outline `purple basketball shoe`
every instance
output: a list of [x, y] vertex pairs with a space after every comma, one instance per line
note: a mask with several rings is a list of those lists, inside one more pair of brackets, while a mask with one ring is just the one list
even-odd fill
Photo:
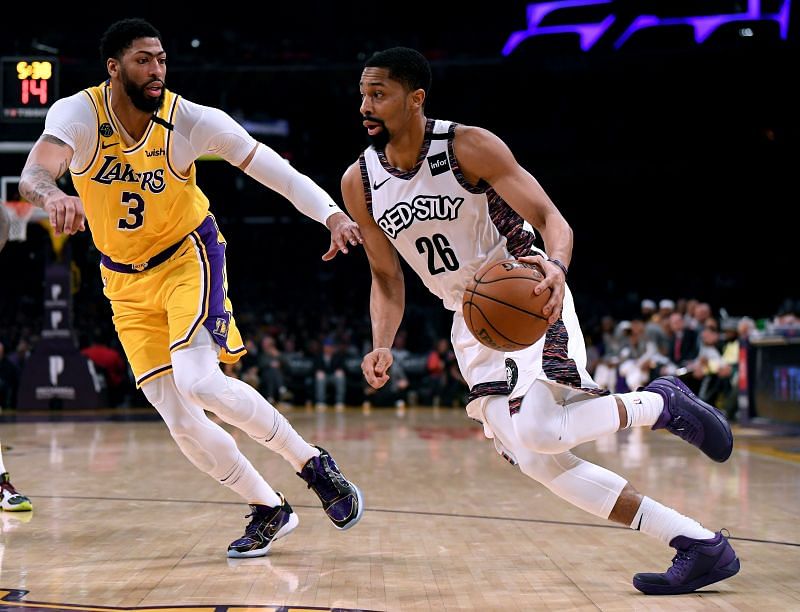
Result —
[[679, 535], [671, 540], [670, 546], [678, 550], [672, 561], [672, 566], [664, 573], [637, 573], [633, 579], [633, 584], [636, 589], [648, 595], [669, 595], [689, 593], [706, 586], [728, 578], [739, 572], [740, 562], [728, 540], [721, 532], [717, 532], [713, 538], [706, 540], [694, 539]]
[[729, 424], [720, 411], [699, 399], [688, 387], [676, 377], [667, 376], [658, 378], [649, 383], [643, 390], [658, 393], [664, 399], [664, 407], [660, 416], [651, 429], [655, 430], [665, 428], [670, 432], [697, 447], [710, 458], [718, 462], [724, 462], [730, 457], [733, 445], [733, 437]]
[[231, 558], [241, 558], [258, 557], [266, 555], [274, 541], [286, 536], [298, 526], [299, 519], [281, 493], [277, 492], [282, 502], [280, 506], [272, 507], [254, 504], [250, 505], [251, 513], [244, 518], [252, 517], [242, 537], [232, 542], [228, 548], [227, 556]]
[[344, 530], [353, 527], [360, 519], [363, 513], [363, 499], [360, 490], [352, 483], [345, 478], [329, 453], [320, 447], [316, 447], [320, 452], [319, 457], [312, 457], [298, 474], [317, 495], [322, 502], [323, 508], [328, 517], [338, 529]]

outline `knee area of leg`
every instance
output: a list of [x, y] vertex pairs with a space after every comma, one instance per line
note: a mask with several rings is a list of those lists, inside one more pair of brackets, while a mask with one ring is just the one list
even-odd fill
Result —
[[533, 453], [526, 453], [521, 457], [517, 457], [518, 462], [518, 466], [521, 472], [530, 478], [542, 484], [546, 485], [552, 479], [552, 475], [547, 468], [546, 458]]
[[175, 374], [176, 385], [180, 393], [185, 397], [196, 401], [204, 405], [220, 397], [225, 390], [227, 386], [226, 376], [217, 368], [209, 372], [188, 372], [182, 371]]
[[528, 452], [524, 453], [519, 453], [518, 459], [520, 470], [527, 476], [533, 479], [547, 487], [552, 489], [552, 483], [561, 476], [578, 465], [580, 460], [570, 453], [539, 453]]
[[187, 411], [182, 410], [171, 413], [168, 418], [162, 416], [173, 438], [180, 436], [196, 440], [202, 440], [208, 432], [207, 425], [199, 421], [197, 416]]
[[185, 433], [180, 433], [172, 431], [172, 436], [185, 456], [200, 470], [214, 476], [213, 472], [217, 466], [217, 462], [215, 458], [211, 453], [204, 449], [194, 437]]
[[151, 405], [157, 408], [164, 402], [165, 396], [165, 382], [168, 376], [163, 376], [141, 385], [141, 389], [147, 400]]
[[190, 433], [197, 425], [196, 418], [183, 404], [170, 374], [142, 385], [142, 390], [149, 403], [156, 408], [172, 434], [181, 433]]
[[179, 365], [173, 365], [173, 376], [176, 388], [182, 397], [191, 397], [192, 389], [198, 378], [198, 373], [194, 370], [190, 370]]

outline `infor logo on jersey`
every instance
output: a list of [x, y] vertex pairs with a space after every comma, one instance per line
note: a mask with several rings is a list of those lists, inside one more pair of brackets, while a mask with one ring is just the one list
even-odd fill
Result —
[[446, 151], [432, 156], [427, 159], [433, 177], [448, 171], [450, 169]]

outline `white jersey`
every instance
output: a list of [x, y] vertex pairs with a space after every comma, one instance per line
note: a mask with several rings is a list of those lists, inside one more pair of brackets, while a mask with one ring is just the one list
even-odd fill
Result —
[[359, 159], [367, 206], [376, 222], [402, 256], [421, 278], [430, 291], [440, 298], [448, 310], [460, 311], [463, 291], [474, 273], [487, 261], [526, 255], [535, 250], [533, 229], [485, 181], [477, 185], [469, 184], [460, 171], [453, 145], [456, 123], [429, 119], [426, 125], [424, 142], [416, 165], [409, 171], [399, 170], [389, 165], [384, 153], [369, 147]]
[[[566, 285], [561, 319], [536, 343], [520, 351], [504, 354], [481, 345], [467, 327], [461, 312], [462, 292], [476, 270], [487, 261], [536, 253], [545, 254], [534, 246], [534, 230], [485, 181], [478, 185], [469, 184], [461, 172], [453, 148], [456, 124], [446, 121], [428, 120], [423, 144], [416, 166], [407, 172], [390, 166], [384, 154], [370, 146], [359, 159], [367, 206], [376, 222], [397, 250], [435, 295], [454, 313], [451, 339], [461, 372], [470, 387], [467, 415], [483, 423], [487, 437], [495, 437], [485, 417], [486, 397], [509, 394], [511, 415], [518, 411], [525, 394], [537, 379], [547, 384], [557, 401], [567, 403], [602, 393], [586, 371], [586, 352], [571, 293]], [[495, 439], [497, 450], [509, 459], [510, 453]]]

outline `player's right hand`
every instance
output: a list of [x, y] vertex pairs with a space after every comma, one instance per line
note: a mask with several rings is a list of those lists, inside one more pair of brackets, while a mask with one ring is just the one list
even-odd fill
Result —
[[51, 196], [44, 204], [44, 209], [47, 213], [51, 224], [55, 231], [56, 235], [64, 233], [71, 235], [85, 230], [85, 216], [83, 206], [80, 198], [62, 193], [58, 193]]
[[337, 212], [329, 217], [326, 221], [326, 225], [329, 229], [331, 233], [330, 249], [321, 257], [325, 261], [329, 261], [334, 258], [340, 250], [344, 255], [348, 253], [347, 246], [348, 242], [352, 245], [363, 244], [364, 241], [357, 223], [341, 212]]
[[540, 295], [545, 289], [549, 288], [551, 292], [549, 300], [542, 309], [542, 314], [548, 317], [548, 326], [556, 323], [561, 316], [565, 291], [566, 278], [561, 268], [540, 255], [524, 256], [517, 258], [520, 262], [538, 265], [544, 271], [545, 277], [534, 289], [535, 295]]
[[389, 348], [379, 348], [372, 351], [365, 356], [361, 365], [365, 378], [369, 385], [376, 389], [381, 388], [389, 379], [388, 371], [393, 362], [393, 356]]

